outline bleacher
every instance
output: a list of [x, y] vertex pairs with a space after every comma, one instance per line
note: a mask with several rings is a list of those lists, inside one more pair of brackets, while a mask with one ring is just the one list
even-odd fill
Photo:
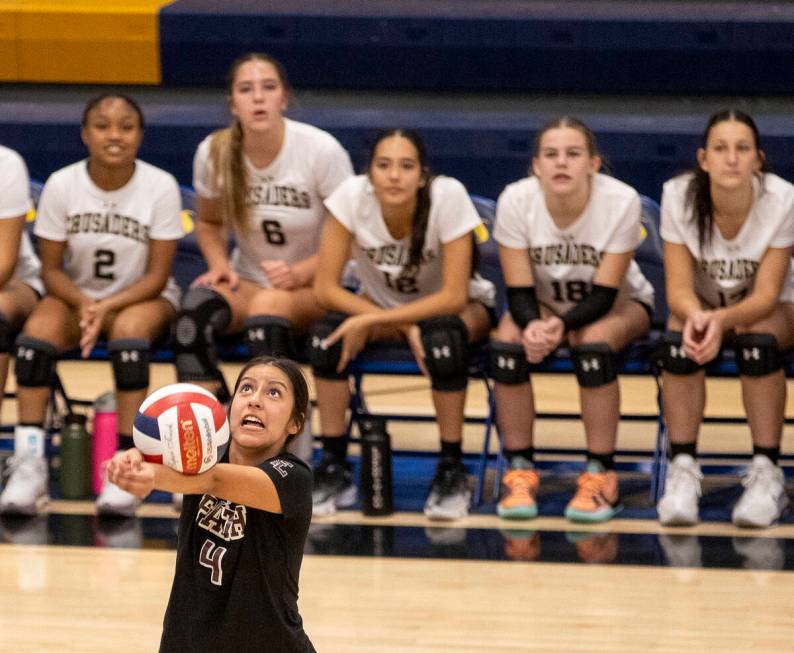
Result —
[[[182, 184], [190, 185], [192, 153], [208, 132], [227, 123], [223, 84], [228, 65], [235, 56], [251, 50], [268, 51], [283, 62], [298, 93], [287, 115], [330, 131], [349, 151], [357, 167], [363, 165], [369, 137], [380, 127], [405, 125], [419, 129], [426, 138], [433, 169], [461, 179], [471, 192], [495, 199], [506, 184], [526, 174], [534, 132], [551, 117], [568, 113], [583, 118], [594, 130], [613, 174], [658, 201], [662, 182], [691, 165], [708, 114], [720, 106], [737, 103], [757, 118], [769, 162], [785, 178], [794, 179], [794, 117], [788, 95], [794, 88], [794, 4], [758, 0], [754, 2], [573, 0], [564, 3], [535, 0], [230, 0], [88, 0], [51, 2], [20, 0], [0, 5], [0, 118], [0, 142], [22, 153], [33, 177], [40, 179], [85, 155], [78, 128], [85, 99], [108, 84], [120, 85], [142, 103], [148, 125], [140, 157], [172, 172]], [[730, 360], [716, 371], [732, 373]]]

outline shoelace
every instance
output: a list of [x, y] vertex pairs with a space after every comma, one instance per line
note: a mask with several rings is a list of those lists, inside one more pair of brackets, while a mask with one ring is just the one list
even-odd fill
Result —
[[503, 482], [509, 489], [512, 494], [528, 498], [531, 496], [531, 489], [533, 484], [530, 478], [530, 473], [523, 470], [510, 470], [505, 474]]
[[444, 495], [449, 494], [461, 484], [462, 473], [457, 467], [441, 467], [437, 469], [432, 485], [433, 488], [437, 488], [440, 494]]
[[773, 493], [777, 491], [779, 485], [775, 469], [762, 468], [757, 466], [751, 465], [745, 476], [742, 480], [742, 485], [750, 491], [757, 492]]
[[9, 486], [16, 483], [22, 482], [37, 476], [36, 460], [26, 457], [12, 456], [8, 461], [3, 477], [4, 485]]
[[695, 484], [698, 498], [702, 491], [700, 486], [700, 482], [704, 475], [695, 468], [670, 465], [667, 481], [672, 492], [680, 488], [680, 486], [688, 482]]
[[591, 496], [604, 495], [604, 491], [603, 490], [606, 483], [606, 475], [601, 473], [584, 472], [577, 481], [578, 492], [586, 493]]

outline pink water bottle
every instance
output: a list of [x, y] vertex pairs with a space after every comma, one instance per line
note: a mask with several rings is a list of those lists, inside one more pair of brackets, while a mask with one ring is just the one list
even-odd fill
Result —
[[101, 491], [104, 479], [104, 470], [105, 464], [114, 454], [118, 448], [117, 420], [115, 396], [113, 392], [106, 392], [98, 397], [94, 403], [94, 412], [92, 442], [92, 488], [94, 493], [98, 495]]

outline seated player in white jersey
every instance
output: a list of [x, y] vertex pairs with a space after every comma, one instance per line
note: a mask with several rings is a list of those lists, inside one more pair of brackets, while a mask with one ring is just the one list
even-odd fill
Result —
[[663, 361], [664, 411], [670, 444], [670, 458], [664, 494], [658, 505], [659, 520], [666, 525], [689, 525], [697, 523], [702, 474], [697, 462], [696, 445], [706, 399], [704, 367], [717, 356], [724, 343], [735, 349], [744, 405], [753, 445], [753, 456], [743, 483], [745, 490], [731, 513], [734, 524], [745, 527], [767, 527], [775, 523], [788, 502], [784, 487], [784, 474], [778, 465], [786, 399], [786, 386], [781, 352], [794, 346], [794, 271], [790, 268], [794, 239], [794, 186], [768, 171], [756, 124], [749, 115], [737, 110], [721, 110], [710, 117], [697, 157], [697, 166], [692, 172], [673, 178], [665, 184], [662, 197], [662, 233], [669, 313]]
[[530, 364], [540, 362], [566, 341], [569, 346], [579, 387], [587, 451], [586, 471], [579, 476], [575, 494], [565, 509], [565, 517], [576, 522], [598, 522], [610, 519], [620, 508], [619, 487], [614, 465], [620, 404], [615, 355], [649, 330], [654, 291], [632, 257], [641, 240], [641, 201], [635, 189], [599, 172], [602, 162], [593, 132], [582, 122], [568, 116], [548, 123], [536, 136], [530, 177], [508, 185], [498, 200], [494, 236], [500, 246], [500, 259], [507, 288], [508, 310], [503, 316], [491, 346], [491, 373], [495, 381], [497, 419], [509, 468], [504, 476], [498, 514], [507, 519], [532, 519], [539, 513], [536, 500], [540, 479], [534, 465], [533, 432], [535, 416]]
[[230, 445], [218, 465], [198, 475], [183, 475], [163, 465], [145, 462], [137, 448], [116, 455], [108, 466], [108, 475], [118, 484], [142, 498], [155, 489], [186, 494], [179, 527], [175, 574], [165, 615], [159, 651], [165, 653], [229, 652], [263, 650], [284, 653], [310, 653], [315, 650], [306, 634], [298, 608], [298, 589], [304, 546], [311, 519], [311, 469], [302, 461], [286, 451], [287, 444], [300, 433], [308, 410], [308, 387], [299, 366], [291, 360], [260, 356], [249, 361], [239, 372], [229, 410]]
[[[352, 165], [346, 151], [328, 132], [284, 117], [291, 91], [283, 65], [266, 54], [250, 53], [233, 62], [228, 75], [228, 101], [233, 120], [227, 128], [214, 132], [199, 145], [194, 160], [194, 186], [198, 196], [196, 235], [209, 270], [197, 279], [184, 297], [175, 328], [177, 374], [180, 381], [196, 382], [224, 398], [225, 383], [218, 367], [214, 341], [217, 335], [243, 332], [252, 356], [277, 354], [295, 357], [296, 342], [323, 313], [312, 291], [324, 213], [323, 201], [342, 181], [352, 175]], [[228, 256], [228, 233], [235, 235], [235, 250]]]
[[[81, 135], [89, 157], [52, 173], [40, 196], [34, 232], [38, 238], [46, 294], [25, 323], [22, 334], [16, 339], [16, 364], [18, 423], [15, 429], [14, 471], [0, 498], [0, 512], [35, 514], [48, 499], [44, 424], [56, 363], [62, 353], [78, 346], [83, 357], [89, 356], [99, 337], [106, 336], [115, 384], [120, 449], [132, 447], [132, 426], [135, 413], [148, 390], [150, 344], [167, 334], [179, 303], [179, 288], [170, 276], [178, 239], [183, 236], [180, 194], [176, 180], [170, 174], [136, 158], [143, 135], [144, 121], [140, 107], [128, 96], [107, 93], [89, 100], [83, 114]], [[114, 515], [133, 515], [138, 499], [107, 482], [97, 500], [98, 512]]]
[[[425, 514], [432, 519], [459, 519], [468, 514], [470, 496], [461, 449], [469, 344], [486, 338], [492, 323], [494, 287], [474, 273], [473, 231], [482, 223], [463, 185], [450, 177], [432, 177], [427, 166], [424, 146], [418, 133], [408, 130], [383, 131], [373, 143], [367, 174], [348, 179], [325, 202], [330, 215], [324, 228], [315, 288], [319, 300], [331, 312], [314, 326], [311, 354], [325, 452], [315, 472], [314, 514], [327, 514], [356, 502], [357, 493], [347, 459], [346, 412], [349, 394], [346, 366], [369, 341], [393, 340], [409, 343], [422, 371], [430, 377], [441, 442], [440, 458], [425, 506]], [[344, 266], [352, 252], [361, 284], [361, 294], [354, 294], [340, 284]]]
[[43, 292], [43, 285], [40, 279], [40, 264], [25, 230], [26, 216], [30, 208], [29, 181], [26, 165], [18, 153], [0, 145], [0, 240], [3, 244], [0, 254], [0, 406], [2, 401], [8, 370], [9, 356], [15, 335], [36, 305]]

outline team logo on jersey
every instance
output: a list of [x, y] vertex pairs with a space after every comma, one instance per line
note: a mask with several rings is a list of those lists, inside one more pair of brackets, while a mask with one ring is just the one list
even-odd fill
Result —
[[593, 267], [599, 266], [603, 253], [591, 245], [580, 243], [557, 243], [541, 246], [528, 248], [531, 262], [536, 265], [585, 265]]
[[294, 208], [307, 209], [311, 208], [311, 194], [305, 190], [290, 186], [264, 182], [249, 186], [246, 201], [247, 206], [265, 205], [268, 206], [284, 206]]
[[66, 231], [68, 235], [83, 233], [109, 234], [122, 236], [143, 243], [148, 243], [149, 237], [149, 226], [140, 223], [134, 218], [111, 212], [104, 213], [94, 212], [87, 212], [66, 216]]
[[241, 539], [245, 536], [245, 529], [247, 518], [247, 512], [246, 507], [229, 501], [205, 494], [201, 499], [196, 519], [197, 526], [228, 542]]
[[702, 271], [712, 279], [719, 281], [743, 281], [754, 277], [760, 264], [758, 261], [746, 259], [718, 259], [708, 260], [700, 259], [699, 264]]
[[[393, 265], [406, 266], [410, 259], [410, 248], [400, 244], [391, 244], [379, 247], [365, 248], [363, 250], [369, 260], [375, 265]], [[427, 249], [422, 252], [421, 263], [427, 263], [437, 259], [437, 253], [431, 249]]]
[[288, 472], [294, 465], [290, 462], [283, 460], [279, 459], [277, 460], [270, 461], [270, 465], [283, 477], [287, 476]]

